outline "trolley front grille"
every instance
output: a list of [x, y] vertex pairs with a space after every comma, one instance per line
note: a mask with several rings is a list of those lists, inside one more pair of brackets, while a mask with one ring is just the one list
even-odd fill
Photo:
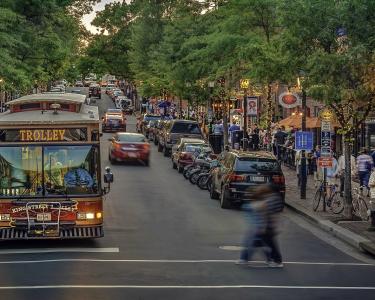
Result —
[[15, 227], [9, 228], [0, 229], [0, 240], [6, 240], [29, 239], [63, 239], [86, 238], [98, 238], [103, 236], [104, 234], [102, 226], [98, 226], [94, 227], [80, 227], [64, 228], [60, 228], [59, 235], [55, 236], [48, 236], [32, 235], [28, 234], [27, 230], [23, 229], [19, 229]]

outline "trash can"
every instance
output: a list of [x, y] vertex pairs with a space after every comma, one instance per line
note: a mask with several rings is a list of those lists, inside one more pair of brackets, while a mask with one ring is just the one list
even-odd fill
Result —
[[231, 141], [231, 145], [233, 149], [236, 149], [235, 145], [237, 144], [240, 145], [241, 141], [243, 138], [243, 130], [236, 130], [238, 131], [234, 131], [232, 132]]
[[210, 134], [209, 137], [209, 143], [211, 146], [215, 154], [220, 154], [222, 151], [223, 139], [223, 135], [217, 134]]
[[248, 146], [249, 140], [247, 138], [243, 138], [242, 141], [242, 146], [244, 151], [247, 151], [248, 150]]

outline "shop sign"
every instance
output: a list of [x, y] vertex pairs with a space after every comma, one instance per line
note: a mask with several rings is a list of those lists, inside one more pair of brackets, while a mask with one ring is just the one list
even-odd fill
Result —
[[279, 103], [282, 107], [289, 108], [293, 108], [298, 106], [301, 105], [301, 99], [298, 94], [289, 92], [285, 92], [279, 95]]
[[325, 107], [320, 113], [319, 115], [322, 120], [325, 121], [332, 121], [333, 117], [334, 114], [333, 114], [332, 110], [328, 109], [330, 108]]

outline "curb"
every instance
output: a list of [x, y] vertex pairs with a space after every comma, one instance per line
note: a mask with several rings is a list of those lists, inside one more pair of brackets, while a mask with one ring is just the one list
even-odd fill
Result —
[[295, 212], [305, 217], [319, 226], [323, 230], [329, 233], [356, 248], [361, 251], [367, 252], [375, 256], [375, 243], [374, 243], [368, 239], [339, 226], [331, 221], [325, 220], [315, 215], [310, 211], [304, 207], [296, 203], [291, 203], [286, 200], [285, 203], [286, 206], [291, 209]]

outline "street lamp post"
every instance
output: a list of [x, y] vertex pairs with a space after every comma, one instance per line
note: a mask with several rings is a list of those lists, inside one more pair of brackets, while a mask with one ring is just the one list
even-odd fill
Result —
[[207, 117], [209, 125], [209, 134], [212, 134], [212, 127], [213, 117], [212, 100], [213, 91], [215, 84], [215, 82], [214, 81], [210, 81], [209, 83], [208, 81], [209, 93], [208, 109], [207, 112], [208, 113]]
[[247, 138], [248, 117], [247, 116], [247, 94], [250, 82], [250, 80], [248, 79], [241, 79], [240, 82], [240, 88], [244, 90], [243, 109], [243, 137], [246, 138]]
[[[307, 177], [307, 170], [306, 155], [306, 151], [302, 149], [301, 156], [301, 167], [300, 174], [301, 178], [300, 199], [306, 199], [306, 195]], [[306, 110], [307, 112], [306, 105], [306, 92], [303, 86], [302, 84], [301, 86], [300, 78], [298, 78], [298, 85], [299, 87], [302, 91], [302, 121], [301, 128], [302, 132], [306, 131]]]

